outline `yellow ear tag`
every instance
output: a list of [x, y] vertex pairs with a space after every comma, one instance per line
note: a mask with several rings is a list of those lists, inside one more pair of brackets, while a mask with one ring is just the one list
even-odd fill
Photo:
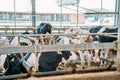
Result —
[[14, 61], [14, 57], [10, 60], [13, 61]]

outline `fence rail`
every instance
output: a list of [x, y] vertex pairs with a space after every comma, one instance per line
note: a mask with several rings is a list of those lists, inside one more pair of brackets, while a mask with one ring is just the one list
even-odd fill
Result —
[[[117, 50], [117, 44], [118, 46], [117, 42], [112, 42], [114, 43], [85, 43], [77, 44], [73, 44], [59, 45], [61, 44], [57, 45], [59, 44], [47, 45], [41, 45], [41, 44], [29, 46], [20, 46], [20, 45], [13, 47], [15, 46], [6, 46], [0, 47], [0, 54], [5, 54], [16, 53], [31, 52], [37, 53], [38, 52], [56, 51], [61, 51], [72, 50], [70, 51], [78, 50], [82, 50], [97, 49], [113, 49]], [[28, 38], [32, 36], [37, 38], [38, 37], [45, 36], [45, 34], [38, 34], [22, 35], [15, 35], [17, 34], [13, 35], [8, 34], [6, 35], [0, 35], [1, 36], [6, 36], [10, 37], [11, 36], [28, 37]], [[0, 79], [12, 79], [16, 78], [23, 77], [27, 76], [27, 74], [20, 74], [20, 75], [4, 76], [0, 77]], [[99, 34], [93, 33], [89, 34], [85, 33], [87, 34], [77, 34], [80, 35], [100, 35], [109, 36], [113, 34], [118, 34], [116, 33], [105, 33]], [[70, 37], [74, 34], [67, 34], [69, 35], [65, 34], [51, 34], [51, 36], [60, 35], [64, 36], [63, 35]], [[42, 75], [45, 73], [35, 73], [37, 74], [35, 75], [34, 73], [33, 76], [34, 74], [36, 77], [36, 75], [40, 75], [42, 74]], [[86, 69], [82, 70], [79, 71], [78, 69], [78, 72], [81, 72], [85, 70], [86, 72]], [[50, 73], [45, 72], [48, 74]], [[52, 74], [54, 73], [49, 72]], [[100, 68], [97, 69], [100, 70]], [[113, 37], [115, 37], [114, 35]], [[21, 38], [17, 38], [19, 39]], [[41, 37], [40, 39], [42, 39]], [[19, 41], [21, 40], [17, 40]], [[105, 68], [104, 70], [106, 70]], [[73, 71], [72, 69], [71, 71]], [[91, 69], [90, 71], [92, 71]], [[76, 71], [77, 73], [77, 70]]]
[[[29, 52], [27, 51], [32, 52], [39, 52], [54, 51], [60, 51], [73, 50], [77, 50], [75, 49], [79, 50], [83, 50], [94, 49], [117, 49], [117, 45], [115, 44], [118, 42], [106, 43], [89, 43], [73, 44], [65, 44], [67, 45], [63, 44], [65, 45], [60, 44], [62, 45], [55, 44], [55, 40], [54, 40], [56, 35], [58, 36], [62, 35], [60, 36], [66, 36], [71, 37], [75, 35], [73, 34], [50, 34], [51, 38], [52, 37], [54, 44], [50, 45], [43, 45], [39, 44], [30, 46], [21, 46], [19, 45], [15, 47], [13, 46], [4, 46], [0, 47], [0, 54], [3, 54], [14, 53], [12, 52], [16, 53]], [[33, 39], [29, 37], [34, 37], [42, 39], [42, 36], [44, 36], [47, 34], [38, 34], [22, 35], [11, 35], [7, 34], [9, 35], [0, 35], [0, 37], [4, 36], [8, 37], [13, 36], [18, 36], [18, 39], [19, 39], [21, 38], [19, 37], [24, 37], [24, 38], [32, 40], [30, 39]], [[113, 34], [118, 34], [116, 33], [100, 33], [102, 34], [94, 33], [86, 34], [88, 33], [84, 34], [77, 34], [80, 35], [100, 35], [109, 36]], [[73, 37], [79, 39], [82, 37]], [[112, 36], [110, 37], [114, 37], [116, 36]], [[21, 40], [19, 40], [17, 40], [19, 41]]]
[[94, 43], [83, 43], [81, 44], [75, 44], [61, 45], [41, 45], [27, 46], [23, 46], [11, 47], [13, 46], [9, 47], [8, 46], [4, 47], [0, 47], [0, 54], [3, 54], [16, 53], [31, 52], [40, 52], [55, 51], [60, 51], [73, 50], [77, 50], [75, 49], [79, 50], [83, 50], [94, 49], [117, 49], [116, 46], [116, 44], [114, 43], [98, 43], [100, 44], [96, 43], [92, 44]]

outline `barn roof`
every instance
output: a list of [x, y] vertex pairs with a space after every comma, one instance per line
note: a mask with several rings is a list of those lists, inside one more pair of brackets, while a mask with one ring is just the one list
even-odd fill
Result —
[[[60, 13], [60, 5], [59, 7], [56, 1], [57, 0], [36, 0], [36, 12], [39, 13]], [[16, 12], [31, 12], [31, 2], [30, 1], [32, 0], [16, 0], [16, 5], [15, 9], [16, 7]], [[14, 11], [14, 2], [13, 1], [15, 0], [7, 0], [9, 2], [5, 2], [7, 1], [5, 0], [0, 0], [0, 5], [1, 5], [0, 10], [1, 11], [15, 12]], [[63, 7], [62, 9], [62, 13], [76, 13], [75, 9], [76, 10], [77, 9], [76, 6], [64, 6], [68, 8], [67, 9]], [[81, 13], [86, 11], [84, 10], [79, 8], [79, 12], [81, 12]], [[1, 3], [6, 3], [4, 4]]]

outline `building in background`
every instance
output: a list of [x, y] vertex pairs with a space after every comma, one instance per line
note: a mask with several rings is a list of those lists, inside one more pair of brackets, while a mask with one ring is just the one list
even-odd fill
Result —
[[[50, 22], [54, 23], [55, 22], [56, 23], [60, 21], [61, 19], [61, 14], [59, 13], [51, 13], [45, 12], [47, 13], [37, 13], [36, 16], [36, 21], [39, 22]], [[31, 13], [25, 12], [16, 12], [16, 21], [19, 22], [28, 22], [32, 20], [32, 16]], [[2, 11], [0, 11], [0, 22], [9, 22], [7, 23], [14, 21], [14, 12]], [[67, 22], [68, 23], [76, 24], [77, 20], [77, 14], [73, 13], [63, 13], [62, 16], [62, 22], [65, 23]], [[84, 24], [85, 20], [84, 19], [84, 13], [79, 13], [79, 24]]]

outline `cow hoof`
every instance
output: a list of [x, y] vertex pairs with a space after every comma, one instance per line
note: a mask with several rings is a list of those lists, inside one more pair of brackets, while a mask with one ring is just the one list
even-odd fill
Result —
[[31, 67], [27, 74], [27, 77], [30, 77], [32, 73], [33, 72], [32, 67]]

